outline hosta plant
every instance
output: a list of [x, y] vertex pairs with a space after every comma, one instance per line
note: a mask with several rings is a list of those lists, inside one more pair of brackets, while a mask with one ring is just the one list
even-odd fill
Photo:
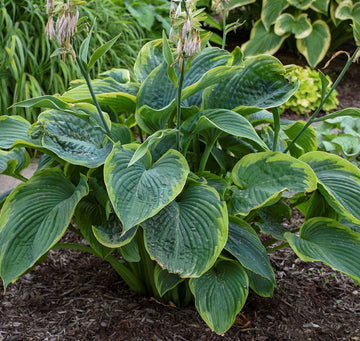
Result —
[[[335, 155], [317, 151], [317, 137], [311, 126], [301, 135], [305, 122], [280, 121], [278, 108], [292, 96], [298, 88], [298, 81], [290, 81], [285, 77], [286, 69], [275, 57], [263, 55], [244, 59], [238, 47], [232, 53], [216, 48], [205, 48], [191, 59], [181, 53], [182, 64], [174, 64], [177, 55], [167, 39], [148, 42], [140, 52], [134, 66], [135, 79], [130, 79], [128, 70], [112, 69], [91, 83], [94, 97], [83, 82], [74, 83], [72, 88], [61, 96], [46, 96], [19, 103], [23, 107], [40, 107], [45, 109], [34, 124], [15, 116], [0, 116], [0, 169], [2, 173], [21, 178], [21, 172], [29, 162], [28, 149], [35, 149], [43, 153], [38, 169], [32, 177], [2, 197], [3, 203], [0, 219], [0, 273], [5, 288], [35, 266], [51, 249], [68, 247], [83, 250], [101, 257], [110, 263], [132, 290], [179, 304], [187, 304], [193, 301], [199, 313], [212, 330], [220, 334], [228, 330], [245, 303], [250, 289], [262, 296], [271, 296], [276, 285], [275, 276], [268, 257], [270, 251], [289, 245], [302, 260], [323, 262], [360, 282], [360, 205], [358, 199], [360, 188], [360, 171], [349, 162]], [[297, 207], [305, 216], [305, 222], [298, 230], [288, 230], [283, 223]], [[88, 245], [62, 243], [61, 238], [68, 228], [87, 240]], [[88, 58], [81, 52], [78, 57], [85, 72], [97, 57]], [[270, 236], [264, 245], [259, 237], [260, 233]], [[102, 119], [93, 103], [102, 108]]]
[[319, 149], [340, 155], [359, 167], [360, 143], [359, 145], [360, 129], [360, 118], [346, 116], [344, 117], [328, 118], [320, 124], [315, 127], [315, 130], [318, 136], [319, 145]]
[[295, 40], [297, 50], [305, 57], [309, 65], [313, 68], [323, 60], [327, 52], [335, 49], [347, 40], [351, 39], [354, 33], [359, 30], [360, 20], [360, 2], [355, 0], [264, 0], [262, 2], [261, 15], [251, 30], [250, 40], [242, 46], [245, 56], [255, 55], [261, 53], [267, 53], [272, 54], [276, 52], [289, 37]]

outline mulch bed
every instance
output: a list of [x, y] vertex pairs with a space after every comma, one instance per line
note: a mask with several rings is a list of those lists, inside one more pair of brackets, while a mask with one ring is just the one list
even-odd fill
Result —
[[[31, 340], [73, 340], [82, 341], [143, 340], [166, 341], [170, 340], [273, 341], [281, 340], [304, 341], [360, 340], [360, 288], [349, 278], [321, 263], [306, 263], [297, 258], [291, 250], [287, 248], [278, 251], [270, 256], [276, 274], [278, 286], [272, 298], [262, 298], [250, 292], [247, 303], [231, 329], [222, 337], [211, 332], [193, 307], [178, 308], [151, 298], [142, 297], [132, 293], [108, 264], [97, 257], [72, 250], [52, 250], [44, 263], [9, 286], [7, 292], [0, 299], [0, 341]], [[360, 65], [353, 65], [338, 89], [341, 108], [350, 107], [360, 107]], [[346, 61], [340, 59], [324, 72], [332, 75], [333, 81]], [[301, 225], [301, 217], [295, 215], [290, 223], [293, 227]], [[75, 239], [69, 231], [64, 239]], [[285, 60], [291, 61], [289, 56], [285, 56]]]
[[[94, 256], [74, 250], [52, 250], [44, 263], [9, 286], [7, 291], [0, 301], [0, 340], [14, 341], [33, 340], [75, 340], [82, 341], [99, 340], [145, 340], [163, 341], [174, 340], [211, 340], [215, 341], [248, 340], [262, 341], [281, 340], [360, 340], [360, 289], [351, 279], [333, 270], [321, 263], [306, 263], [297, 258], [291, 250], [287, 248], [278, 251], [270, 256], [276, 274], [278, 286], [272, 298], [262, 298], [251, 292], [244, 308], [231, 329], [222, 337], [211, 332], [193, 307], [178, 308], [152, 298], [142, 297], [131, 292], [108, 263]], [[290, 223], [290, 229], [302, 224], [302, 218], [296, 213]], [[78, 241], [72, 232], [68, 232], [62, 239], [68, 242]]]

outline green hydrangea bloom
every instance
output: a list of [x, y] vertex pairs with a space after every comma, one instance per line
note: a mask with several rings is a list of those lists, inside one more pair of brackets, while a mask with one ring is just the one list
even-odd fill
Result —
[[[283, 111], [288, 109], [299, 115], [308, 115], [317, 109], [321, 102], [321, 81], [318, 70], [313, 70], [309, 67], [304, 67], [296, 66], [289, 71], [289, 76], [294, 80], [299, 78], [300, 86], [296, 93], [285, 103], [281, 107]], [[334, 90], [323, 107], [323, 112], [328, 113], [336, 108], [339, 103], [337, 97], [338, 91]], [[332, 84], [330, 77], [326, 76], [330, 82]], [[329, 86], [326, 93], [330, 90]]]

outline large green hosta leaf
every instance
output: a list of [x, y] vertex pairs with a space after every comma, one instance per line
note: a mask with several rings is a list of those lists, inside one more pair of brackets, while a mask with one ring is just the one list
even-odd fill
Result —
[[200, 315], [212, 330], [219, 334], [223, 334], [231, 327], [235, 320], [236, 316], [240, 311], [245, 303], [248, 293], [249, 282], [246, 273], [239, 263], [232, 261], [219, 261], [215, 266], [199, 278], [194, 278], [190, 280], [189, 285], [192, 292], [195, 297], [195, 305]]
[[181, 191], [184, 187], [189, 170], [187, 162], [183, 155], [174, 150], [170, 150], [165, 154], [156, 162], [152, 165], [149, 152], [141, 159], [134, 164], [128, 167], [129, 164], [138, 145], [133, 144], [121, 146], [117, 143], [106, 161], [104, 171], [105, 183], [113, 206], [123, 225], [123, 234], [132, 227], [153, 216], [172, 201]]
[[319, 182], [319, 190], [325, 198], [330, 206], [337, 212], [348, 220], [356, 224], [360, 224], [360, 206], [359, 202], [360, 184], [360, 170], [354, 165], [338, 156], [323, 152], [314, 151], [303, 155], [300, 159], [310, 165], [317, 177]]
[[315, 175], [311, 168], [305, 163], [285, 154], [277, 152], [270, 153], [264, 153], [250, 154], [242, 158], [235, 166], [232, 172], [232, 177], [234, 182], [239, 188], [234, 190], [232, 201], [233, 208], [235, 214], [245, 215], [253, 209], [272, 205], [278, 201], [281, 196], [291, 197], [298, 193], [313, 192], [317, 186], [317, 180]]
[[243, 68], [237, 72], [229, 76], [224, 78], [224, 81], [206, 90], [203, 96], [204, 100], [203, 104], [205, 109], [212, 108], [223, 108], [233, 110], [241, 106], [254, 107], [263, 109], [278, 106], [287, 101], [295, 92], [299, 85], [298, 81], [291, 83], [284, 75], [285, 71], [283, 66], [279, 60], [271, 56], [258, 56], [249, 58], [243, 63]]
[[0, 272], [5, 288], [11, 281], [15, 280], [28, 269], [61, 238], [72, 218], [76, 205], [88, 192], [88, 188], [85, 177], [81, 178], [79, 185], [75, 188], [59, 170], [44, 170], [25, 183], [18, 186], [7, 199], [0, 215]]
[[299, 237], [291, 233], [286, 233], [285, 236], [291, 246], [299, 257], [306, 261], [322, 261], [335, 269], [345, 273], [360, 282], [360, 234], [341, 224], [334, 220], [326, 218], [312, 218], [304, 223], [300, 230]]
[[318, 20], [313, 23], [313, 28], [310, 34], [306, 37], [302, 39], [297, 39], [297, 47], [301, 54], [303, 54], [310, 66], [313, 68], [324, 58], [329, 47], [331, 42], [331, 35], [330, 30], [328, 26], [323, 20]]
[[44, 112], [39, 116], [38, 121], [30, 128], [32, 135], [42, 139], [42, 146], [56, 154], [59, 158], [76, 165], [80, 165], [92, 168], [96, 168], [104, 163], [112, 148], [112, 143], [106, 139], [105, 133], [102, 127], [97, 121], [96, 112], [90, 114], [86, 113], [79, 113], [56, 110], [49, 110]]
[[221, 201], [219, 196], [215, 189], [205, 185], [192, 185], [184, 191], [178, 199], [172, 202], [161, 210], [157, 215], [143, 222], [144, 236], [145, 244], [151, 257], [171, 273], [175, 273], [183, 277], [198, 277], [210, 268], [215, 262], [222, 250], [226, 242], [228, 222], [227, 210], [225, 202]]
[[30, 126], [30, 123], [25, 119], [19, 116], [0, 116], [0, 148], [8, 149], [12, 147], [16, 142], [23, 141], [32, 145], [40, 145], [40, 141], [36, 139], [32, 139], [27, 133]]
[[252, 227], [242, 220], [233, 216], [229, 217], [229, 233], [227, 242], [225, 248], [227, 250], [246, 268], [267, 279], [275, 285], [275, 276], [266, 251], [257, 234]]

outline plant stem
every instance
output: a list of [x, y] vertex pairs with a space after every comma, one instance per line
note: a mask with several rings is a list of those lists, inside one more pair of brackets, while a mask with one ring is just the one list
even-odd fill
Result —
[[146, 290], [143, 284], [139, 279], [137, 276], [118, 260], [111, 256], [107, 256], [106, 259], [112, 266], [115, 270], [126, 283], [130, 288], [133, 291], [139, 294], [143, 294], [147, 291]]
[[52, 245], [52, 249], [59, 249], [64, 248], [73, 249], [85, 252], [98, 256], [98, 255], [91, 247], [83, 245], [72, 243], [58, 243], [53, 246]]
[[225, 49], [226, 41], [226, 34], [227, 36], [226, 29], [226, 2], [224, 0], [222, 1], [223, 9], [223, 18], [222, 22], [223, 28], [222, 26], [223, 31], [222, 44], [222, 49]]
[[210, 155], [211, 152], [221, 132], [218, 132], [211, 142], [206, 144], [205, 150], [204, 151], [202, 155], [199, 167], [199, 172], [201, 172], [205, 170], [206, 164]]
[[275, 131], [274, 132], [273, 151], [277, 151], [276, 150], [278, 139], [280, 128], [280, 108], [278, 107], [274, 108], [273, 107], [272, 113], [273, 111], [274, 127]]
[[98, 112], [104, 128], [109, 138], [111, 135], [111, 133], [109, 128], [107, 124], [100, 106], [98, 102], [92, 86], [91, 81], [89, 74], [84, 68], [81, 61], [78, 57], [76, 57], [77, 63], [82, 74], [85, 80], [89, 90], [95, 106]]
[[184, 65], [182, 65], [180, 72], [180, 76], [178, 80], [177, 99], [177, 103], [176, 122], [176, 130], [177, 128], [176, 139], [177, 147], [178, 151], [181, 151], [180, 139], [180, 135], [181, 115], [181, 101], [182, 89], [183, 85], [186, 61], [186, 59], [184, 59]]
[[[133, 291], [139, 293], [143, 293], [145, 289], [142, 282], [138, 280], [138, 278], [123, 264], [119, 261], [110, 255], [104, 259], [109, 262], [115, 270]], [[98, 255], [91, 247], [83, 245], [72, 243], [57, 243], [51, 248], [54, 249], [67, 248], [82, 251], [98, 256]]]
[[327, 101], [331, 94], [335, 89], [349, 68], [357, 54], [359, 52], [360, 46], [359, 46], [348, 61], [345, 66], [336, 80], [333, 84], [328, 93], [322, 101], [320, 105], [303, 128], [301, 130], [290, 144], [285, 150], [284, 153], [286, 153], [291, 150], [291, 149], [294, 145], [296, 142], [304, 132], [313, 122], [323, 107], [323, 106]]

